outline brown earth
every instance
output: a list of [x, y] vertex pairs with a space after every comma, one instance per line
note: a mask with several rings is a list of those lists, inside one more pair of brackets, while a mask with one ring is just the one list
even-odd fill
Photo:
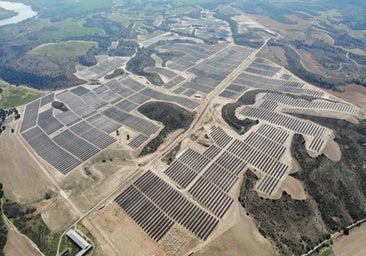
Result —
[[45, 210], [42, 213], [42, 217], [44, 221], [49, 228], [52, 232], [57, 232], [62, 231], [68, 227], [70, 225], [77, 219], [77, 215], [73, 212], [72, 211], [70, 207], [64, 199], [60, 197], [52, 204]]
[[98, 211], [93, 213], [83, 220], [83, 224], [93, 236], [101, 247], [100, 249], [96, 248], [96, 255], [116, 255], [120, 256], [127, 255], [125, 256], [134, 255], [164, 255], [164, 252], [150, 239], [146, 233], [123, 212], [118, 205], [114, 203], [110, 203], [108, 206]]
[[50, 182], [44, 174], [39, 165], [32, 157], [20, 141], [20, 138], [14, 133], [10, 133], [10, 128], [9, 128], [0, 136], [0, 161], [1, 165], [0, 172], [0, 182], [4, 184], [5, 195], [11, 199], [20, 203], [32, 203], [43, 199], [46, 192], [53, 190]]
[[294, 24], [284, 24], [270, 18], [266, 16], [258, 15], [248, 15], [249, 17], [259, 23], [265, 27], [269, 29], [277, 32], [281, 34], [281, 36], [290, 41], [297, 40], [306, 40], [306, 36], [304, 32], [302, 31], [304, 31], [311, 26], [311, 22], [309, 21], [304, 20], [298, 17], [293, 15], [289, 15], [288, 18], [293, 21], [295, 21], [298, 23]]
[[4, 255], [7, 256], [17, 256], [22, 255], [33, 256], [37, 256], [41, 255], [37, 249], [33, 246], [29, 240], [22, 235], [16, 232], [15, 230], [11, 229], [8, 234], [7, 243], [4, 249]]
[[246, 214], [243, 208], [240, 208], [240, 220], [231, 228], [210, 243], [195, 254], [195, 255], [200, 256], [220, 256], [224, 255], [239, 256], [250, 256], [252, 255], [271, 256], [276, 254], [271, 243], [267, 240], [259, 233], [258, 229], [252, 219], [248, 216]]
[[258, 53], [258, 57], [260, 57], [268, 59], [277, 64], [283, 66], [287, 66], [287, 58], [285, 57], [285, 53], [283, 48], [276, 46], [266, 46]]
[[287, 176], [280, 189], [279, 190], [280, 198], [282, 195], [283, 191], [286, 191], [289, 195], [290, 193], [291, 198], [298, 200], [304, 200], [308, 197], [307, 196], [305, 192], [303, 184], [298, 180], [294, 178], [291, 176]]
[[106, 163], [94, 163], [93, 165], [85, 167], [87, 169], [75, 171], [66, 177], [62, 182], [63, 189], [70, 195], [70, 199], [75, 203], [80, 210], [84, 212], [88, 210], [101, 200], [106, 197], [123, 182], [136, 172], [137, 168], [136, 164], [130, 161], [122, 161], [115, 159], [112, 162], [108, 157]]
[[343, 235], [339, 237], [334, 240], [333, 249], [334, 255], [337, 256], [350, 256], [348, 255], [357, 256], [362, 256], [366, 255], [366, 225], [365, 223], [359, 227], [356, 227], [351, 230], [349, 235], [347, 236]]
[[352, 84], [344, 87], [345, 91], [346, 92], [335, 92], [330, 90], [326, 90], [330, 93], [344, 100], [356, 105], [362, 109], [366, 109], [366, 87], [365, 87], [358, 85]]

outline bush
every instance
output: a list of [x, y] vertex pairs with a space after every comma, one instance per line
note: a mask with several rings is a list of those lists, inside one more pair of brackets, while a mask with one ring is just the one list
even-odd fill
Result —
[[44, 198], [47, 200], [49, 200], [51, 198], [51, 194], [52, 193], [48, 192], [46, 193]]

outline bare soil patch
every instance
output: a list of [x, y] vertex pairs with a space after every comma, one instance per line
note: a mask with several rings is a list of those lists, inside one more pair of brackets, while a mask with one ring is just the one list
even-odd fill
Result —
[[4, 185], [4, 189], [7, 196], [8, 197], [13, 200], [20, 203], [32, 203], [43, 199], [45, 193], [53, 189], [51, 183], [43, 172], [38, 164], [24, 147], [16, 133], [9, 133], [9, 128], [0, 136], [0, 161], [1, 165], [0, 172], [1, 181]]
[[285, 53], [283, 48], [276, 46], [266, 46], [262, 48], [262, 50], [258, 53], [258, 57], [260, 57], [268, 59], [282, 66], [287, 66], [287, 58], [285, 57]]
[[339, 146], [334, 140], [335, 139], [329, 139], [323, 151], [324, 155], [328, 158], [333, 161], [340, 161], [342, 156], [342, 153]]
[[105, 158], [106, 162], [95, 163], [89, 166], [85, 166], [82, 170], [76, 171], [70, 175], [64, 180], [62, 182], [63, 189], [70, 195], [70, 199], [84, 212], [88, 210], [101, 200], [106, 197], [122, 183], [134, 174], [137, 170], [137, 165], [130, 161], [115, 160], [112, 158]]
[[344, 100], [356, 105], [362, 109], [366, 109], [366, 88], [358, 85], [352, 84], [344, 87], [345, 91], [343, 92], [335, 92], [330, 90], [326, 90], [330, 93]]
[[311, 25], [310, 21], [307, 21], [293, 15], [288, 16], [289, 20], [296, 21], [296, 24], [284, 24], [270, 18], [266, 16], [258, 15], [248, 15], [250, 18], [261, 24], [265, 27], [269, 29], [277, 32], [281, 34], [281, 36], [290, 41], [297, 40], [306, 40], [306, 36], [304, 32], [302, 31], [304, 31], [311, 26]]
[[8, 234], [8, 238], [7, 243], [4, 249], [4, 255], [7, 256], [17, 256], [22, 255], [33, 256], [37, 256], [41, 255], [39, 252], [33, 245], [29, 240], [22, 235], [11, 229]]
[[86, 219], [82, 223], [98, 241], [98, 245], [102, 245], [103, 249], [99, 251], [98, 255], [116, 255], [120, 256], [139, 255], [165, 255], [163, 251], [158, 246], [158, 245], [151, 240], [138, 225], [133, 222], [120, 208], [117, 204], [112, 203], [104, 208], [92, 214]]
[[233, 256], [258, 255], [268, 256], [277, 255], [271, 243], [267, 240], [259, 233], [258, 229], [253, 221], [250, 217], [246, 215], [244, 209], [240, 208], [240, 219], [235, 225], [195, 254], [195, 255], [200, 256], [214, 256], [229, 255]]
[[159, 245], [166, 253], [166, 255], [186, 255], [190, 253], [189, 249], [193, 247], [200, 241], [196, 238], [194, 238], [194, 236], [177, 224], [175, 224], [162, 239], [163, 240], [159, 241]]
[[364, 224], [359, 227], [357, 227], [351, 230], [349, 235], [347, 236], [341, 236], [335, 239], [333, 247], [333, 251], [335, 255], [336, 256], [346, 256], [350, 255], [357, 256], [362, 256], [366, 255], [366, 224]]
[[304, 200], [308, 197], [307, 196], [305, 192], [304, 187], [300, 181], [290, 176], [287, 176], [280, 189], [279, 190], [282, 197], [282, 191], [286, 191], [293, 199], [300, 200]]
[[70, 225], [77, 219], [77, 215], [71, 211], [70, 207], [69, 206], [64, 199], [60, 198], [58, 198], [55, 202], [42, 212], [42, 217], [44, 221], [48, 227], [52, 232], [57, 232], [61, 231], [65, 229]]

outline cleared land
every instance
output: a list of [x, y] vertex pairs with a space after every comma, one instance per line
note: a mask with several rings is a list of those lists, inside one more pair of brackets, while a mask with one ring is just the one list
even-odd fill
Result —
[[52, 185], [41, 170], [38, 164], [25, 148], [16, 134], [12, 134], [8, 131], [0, 137], [0, 158], [1, 166], [0, 171], [1, 181], [4, 185], [5, 192], [8, 197], [18, 202], [25, 203], [31, 203], [43, 198], [46, 192], [53, 190]]
[[344, 87], [345, 91], [343, 92], [339, 92], [329, 91], [329, 93], [333, 94], [338, 97], [344, 100], [351, 102], [361, 108], [366, 109], [366, 88], [358, 85], [348, 85]]
[[34, 247], [27, 238], [12, 229], [11, 229], [8, 234], [8, 240], [6, 245], [4, 249], [4, 255], [9, 256], [27, 255], [32, 256], [37, 256], [41, 255], [38, 250], [34, 248]]
[[31, 55], [55, 56], [60, 57], [68, 57], [81, 56], [87, 53], [88, 50], [93, 47], [97, 45], [97, 43], [93, 42], [71, 41], [65, 41], [67, 42], [53, 43], [39, 46], [28, 53]]
[[102, 251], [97, 251], [97, 255], [135, 255], [163, 255], [163, 253], [153, 241], [140, 230], [138, 226], [134, 223], [121, 211], [117, 205], [113, 203], [94, 213], [84, 220], [83, 223], [91, 233], [100, 243], [102, 247]]
[[215, 239], [202, 249], [195, 253], [195, 255], [202, 256], [209, 256], [230, 255], [234, 256], [253, 255], [258, 255], [269, 256], [275, 254], [272, 244], [259, 233], [257, 228], [255, 224], [251, 218], [245, 214], [244, 210], [240, 208], [240, 220], [232, 227], [217, 238]]
[[347, 236], [343, 235], [335, 239], [334, 243], [332, 248], [335, 256], [349, 256], [347, 255], [359, 256], [366, 255], [366, 225], [364, 224], [359, 227], [357, 227], [351, 230], [349, 235]]

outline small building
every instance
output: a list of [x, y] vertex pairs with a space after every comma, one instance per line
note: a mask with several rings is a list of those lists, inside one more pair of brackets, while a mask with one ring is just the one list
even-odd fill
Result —
[[66, 234], [67, 236], [81, 248], [81, 252], [80, 250], [76, 255], [77, 256], [83, 256], [91, 247], [92, 249], [92, 245], [90, 244], [74, 230], [72, 229], [70, 229]]

